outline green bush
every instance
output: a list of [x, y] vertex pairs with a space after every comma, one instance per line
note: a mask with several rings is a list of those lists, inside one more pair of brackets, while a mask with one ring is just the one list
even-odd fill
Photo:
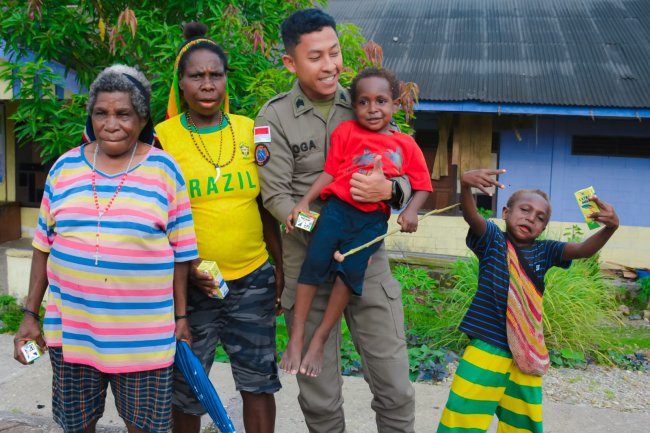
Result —
[[[415, 334], [429, 339], [438, 347], [444, 347], [452, 350], [459, 351], [467, 344], [468, 340], [464, 333], [460, 332], [457, 328], [470, 305], [478, 284], [478, 259], [473, 256], [466, 260], [456, 260], [432, 303], [423, 306], [422, 310], [429, 308], [429, 314], [426, 321], [427, 326], [422, 326], [420, 316], [425, 315], [421, 311], [418, 316], [411, 317], [414, 323], [407, 320], [408, 334]], [[409, 308], [405, 305], [408, 317]]]
[[10, 332], [15, 333], [18, 329], [23, 316], [21, 308], [17, 303], [15, 297], [4, 295], [0, 297], [0, 323], [0, 333]]
[[[610, 333], [603, 332], [605, 328], [621, 324], [616, 315], [614, 292], [606, 277], [602, 274], [596, 257], [584, 260], [575, 260], [569, 269], [552, 268], [547, 274], [545, 280], [546, 287], [544, 298], [544, 327], [547, 346], [558, 353], [556, 360], [568, 354], [580, 353], [603, 360], [607, 350], [613, 343]], [[448, 347], [456, 350], [462, 348], [468, 340], [456, 328], [467, 310], [476, 291], [478, 283], [478, 259], [473, 256], [468, 261], [458, 260], [454, 265], [449, 275], [451, 287], [440, 292], [440, 303], [431, 304], [429, 308], [442, 312], [437, 321], [425, 334], [438, 343], [439, 347]]]
[[545, 336], [548, 347], [560, 351], [567, 348], [602, 360], [606, 358], [607, 350], [614, 344], [609, 333], [604, 332], [605, 328], [622, 324], [617, 317], [614, 290], [608, 280], [600, 271], [597, 256], [587, 259], [574, 261], [568, 270], [553, 268], [545, 275], [546, 289], [544, 299], [544, 320]]
[[640, 288], [640, 291], [638, 297], [641, 302], [643, 306], [647, 305], [648, 301], [650, 301], [650, 277], [643, 277], [638, 279], [638, 283]]
[[[614, 333], [603, 331], [608, 328], [619, 326], [620, 322], [616, 315], [614, 289], [602, 272], [601, 274], [597, 256], [586, 260], [575, 260], [569, 269], [552, 268], [545, 277], [546, 287], [544, 299], [544, 326], [547, 345], [554, 355], [555, 365], [564, 363], [579, 364], [576, 360], [588, 357], [604, 360], [607, 356], [607, 350], [614, 346]], [[478, 285], [478, 259], [474, 255], [467, 260], [456, 260], [443, 285], [429, 284], [423, 276], [428, 275], [426, 270], [401, 266], [395, 266], [394, 275], [403, 286], [406, 322], [409, 335], [428, 339], [435, 347], [461, 350], [467, 343], [467, 337], [457, 329], [472, 300]]]
[[426, 335], [429, 329], [437, 325], [440, 312], [439, 308], [441, 300], [437, 289], [439, 285], [438, 281], [432, 278], [427, 270], [421, 267], [415, 267], [401, 264], [393, 267], [393, 275], [403, 288], [402, 295], [404, 306], [405, 318], [406, 326], [411, 334], [420, 335]]

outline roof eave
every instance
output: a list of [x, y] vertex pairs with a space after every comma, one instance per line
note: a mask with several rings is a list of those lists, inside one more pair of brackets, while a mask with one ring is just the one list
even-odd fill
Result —
[[421, 101], [413, 107], [415, 111], [456, 112], [510, 114], [536, 115], [578, 116], [591, 117], [606, 117], [629, 118], [641, 119], [650, 118], [650, 108], [630, 108], [608, 107], [593, 107], [562, 105], [563, 106], [553, 105], [521, 104], [506, 103], [502, 104], [498, 103], [490, 103], [471, 101]]

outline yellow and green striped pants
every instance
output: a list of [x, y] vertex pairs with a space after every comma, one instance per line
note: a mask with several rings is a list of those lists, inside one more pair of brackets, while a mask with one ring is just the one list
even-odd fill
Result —
[[542, 377], [524, 374], [519, 370], [510, 353], [479, 340], [472, 340], [466, 349], [453, 379], [449, 396], [438, 427], [437, 433], [478, 433], [487, 431], [495, 413], [499, 420], [497, 433], [542, 433]]

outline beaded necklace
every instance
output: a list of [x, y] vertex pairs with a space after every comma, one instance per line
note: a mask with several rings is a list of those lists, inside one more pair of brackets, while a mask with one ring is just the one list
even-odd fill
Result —
[[[216, 182], [220, 177], [222, 167], [225, 167], [230, 164], [234, 160], [236, 152], [236, 140], [234, 130], [227, 114], [226, 114], [221, 111], [219, 113], [219, 121], [217, 126], [220, 128], [219, 152], [216, 161], [212, 159], [202, 138], [188, 110], [185, 115], [189, 128], [190, 137], [195, 146], [205, 161], [212, 165], [215, 169], [216, 173], [214, 181]], [[224, 118], [229, 125], [233, 144], [232, 153], [230, 160], [224, 164], [220, 164], [219, 162], [221, 158], [223, 142], [223, 122]], [[196, 133], [201, 144], [201, 148], [198, 144], [194, 136], [195, 132]]]
[[98, 266], [100, 257], [99, 251], [100, 243], [100, 233], [102, 217], [107, 213], [125, 182], [136, 152], [138, 145], [137, 141], [135, 142], [126, 170], [122, 173], [122, 177], [113, 195], [105, 207], [103, 211], [100, 208], [97, 191], [96, 182], [96, 162], [99, 148], [99, 144], [97, 142], [93, 155], [93, 159], [91, 180], [94, 203], [98, 214], [95, 241], [95, 253], [94, 257], [95, 261], [95, 266]]

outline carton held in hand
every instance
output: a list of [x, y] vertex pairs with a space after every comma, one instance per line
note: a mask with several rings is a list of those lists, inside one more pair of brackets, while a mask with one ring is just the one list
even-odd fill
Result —
[[228, 287], [218, 267], [217, 263], [213, 261], [203, 260], [198, 267], [199, 271], [207, 272], [211, 274], [214, 280], [215, 284], [215, 288], [212, 297], [222, 299], [227, 295], [229, 291]]
[[29, 340], [20, 348], [25, 358], [26, 362], [31, 363], [35, 360], [41, 357], [43, 353], [37, 343], [33, 340]]
[[307, 213], [305, 212], [301, 212], [299, 213], [295, 223], [295, 227], [302, 229], [309, 232], [312, 232], [315, 226], [317, 220], [320, 214], [312, 211]]
[[595, 212], [599, 212], [600, 210], [595, 202], [589, 200], [589, 198], [595, 195], [595, 189], [591, 186], [575, 192], [575, 196], [587, 224], [590, 229], [595, 229], [601, 226], [599, 223], [590, 218], [590, 215]]

